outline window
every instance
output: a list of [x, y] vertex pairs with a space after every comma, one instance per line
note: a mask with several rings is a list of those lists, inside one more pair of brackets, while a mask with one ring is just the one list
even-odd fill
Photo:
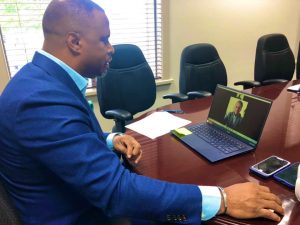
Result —
[[[93, 0], [100, 4], [105, 10], [110, 22], [111, 36], [110, 41], [112, 44], [127, 43], [137, 44], [142, 50], [155, 75], [155, 78], [160, 78], [162, 74], [162, 59], [161, 36], [161, 0]], [[40, 49], [43, 41], [42, 27], [41, 23], [43, 14], [50, 0], [0, 0], [0, 21], [4, 42], [5, 50], [11, 76], [12, 76], [25, 64], [31, 60], [35, 50]]]

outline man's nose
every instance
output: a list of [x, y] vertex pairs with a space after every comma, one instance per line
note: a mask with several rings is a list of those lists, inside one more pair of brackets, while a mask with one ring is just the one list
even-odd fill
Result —
[[115, 51], [113, 46], [111, 44], [108, 51], [110, 55], [113, 55]]

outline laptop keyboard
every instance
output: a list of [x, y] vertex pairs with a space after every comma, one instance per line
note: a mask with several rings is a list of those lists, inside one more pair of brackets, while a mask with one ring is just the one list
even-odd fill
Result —
[[194, 133], [192, 134], [194, 134], [200, 137], [207, 142], [221, 151], [227, 154], [243, 149], [246, 145], [244, 143], [234, 139], [225, 133], [218, 130], [214, 128], [207, 124], [197, 124], [197, 125], [189, 127], [188, 129]]

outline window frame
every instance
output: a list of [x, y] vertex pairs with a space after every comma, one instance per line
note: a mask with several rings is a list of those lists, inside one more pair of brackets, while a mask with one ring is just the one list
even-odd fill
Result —
[[[162, 17], [163, 5], [164, 0], [150, 0], [153, 1], [154, 7], [154, 28], [154, 34], [155, 38], [154, 42], [155, 50], [155, 54], [154, 61], [155, 59], [155, 64], [154, 68], [152, 67], [153, 72], [156, 80], [161, 79], [162, 79], [163, 69], [162, 60], [163, 62], [162, 41], [162, 31], [163, 21]], [[10, 77], [11, 78], [16, 73], [12, 74], [11, 73], [10, 59], [7, 56], [7, 51], [9, 51], [5, 45], [5, 40], [4, 41], [4, 55], [7, 59], [7, 63], [6, 63], [8, 67], [7, 70]], [[26, 60], [27, 62], [20, 64], [18, 70], [24, 65], [28, 62], [31, 61], [31, 58]], [[10, 3], [11, 4], [21, 4], [19, 3], [23, 0], [16, 0]], [[158, 9], [156, 4], [160, 4], [160, 10], [159, 14], [156, 13]], [[31, 4], [34, 0], [24, 0], [25, 3], [29, 1]], [[0, 4], [1, 5], [6, 4], [6, 0], [3, 0], [4, 2]], [[26, 51], [26, 47], [22, 50]], [[159, 28], [157, 25], [159, 22]], [[120, 44], [118, 43], [112, 43], [115, 44]], [[161, 18], [158, 18], [158, 14], [159, 16]], [[45, 3], [40, 3], [43, 4], [47, 4]], [[160, 32], [157, 30], [160, 29]], [[4, 38], [5, 38], [5, 34], [4, 33]], [[35, 48], [35, 49], [39, 49], [40, 47], [39, 48]], [[8, 3], [9, 0], [7, 0]], [[16, 9], [19, 10], [21, 9]], [[20, 21], [20, 16], [19, 19]], [[159, 33], [159, 38], [158, 36]], [[134, 44], [136, 43], [131, 43]], [[160, 51], [159, 53], [157, 52]]]

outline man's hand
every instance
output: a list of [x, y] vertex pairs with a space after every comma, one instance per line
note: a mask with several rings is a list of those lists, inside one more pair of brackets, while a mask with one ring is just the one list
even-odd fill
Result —
[[253, 183], [249, 182], [247, 183], [235, 184], [224, 189], [227, 196], [227, 214], [233, 217], [242, 219], [262, 217], [270, 219], [279, 222], [281, 218], [278, 214], [284, 215], [284, 210], [282, 207], [282, 203], [280, 199], [270, 191], [268, 187], [263, 186]]
[[135, 161], [133, 162], [138, 163], [141, 158], [142, 155], [141, 146], [134, 138], [128, 135], [124, 134], [125, 135], [118, 135], [114, 137], [113, 142], [113, 143], [115, 150], [125, 155], [130, 161]]

